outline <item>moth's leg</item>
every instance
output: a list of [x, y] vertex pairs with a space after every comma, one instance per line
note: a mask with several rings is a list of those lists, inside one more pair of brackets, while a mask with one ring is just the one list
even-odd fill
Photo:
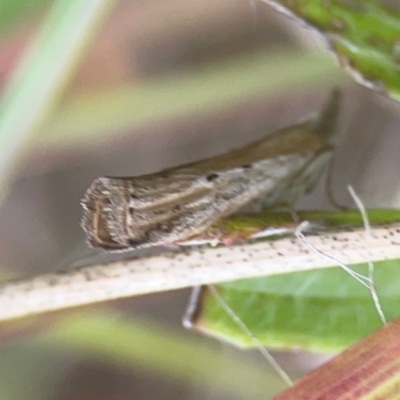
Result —
[[276, 211], [285, 211], [289, 213], [295, 225], [299, 225], [302, 222], [298, 214], [294, 205], [296, 201], [294, 201], [290, 203], [283, 203], [276, 207], [269, 208], [269, 210]]
[[293, 204], [288, 206], [288, 210], [292, 218], [294, 223], [297, 225], [299, 225], [301, 221], [300, 218], [297, 213], [295, 208]]
[[287, 202], [282, 202], [272, 206], [263, 207], [261, 211], [262, 212], [272, 212], [270, 213], [279, 212], [284, 212], [289, 213], [295, 225], [297, 225], [302, 222], [299, 216], [296, 211], [296, 209], [294, 205], [295, 204], [295, 200], [289, 203]]
[[334, 159], [335, 159], [334, 155], [333, 155], [328, 165], [328, 167], [325, 178], [324, 183], [325, 194], [330, 204], [336, 209], [343, 211], [348, 211], [349, 207], [343, 205], [336, 201], [336, 200], [333, 193], [333, 175]]

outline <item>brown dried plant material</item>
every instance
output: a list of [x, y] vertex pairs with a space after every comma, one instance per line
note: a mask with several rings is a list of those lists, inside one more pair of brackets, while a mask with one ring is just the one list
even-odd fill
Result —
[[290, 388], [273, 399], [275, 400], [380, 400], [391, 400], [400, 399], [400, 318], [398, 318], [355, 343], [329, 362], [307, 375]]

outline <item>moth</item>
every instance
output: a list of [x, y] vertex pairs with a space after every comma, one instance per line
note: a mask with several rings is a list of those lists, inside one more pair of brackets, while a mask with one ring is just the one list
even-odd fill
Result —
[[128, 250], [168, 244], [178, 244], [200, 235], [221, 218], [253, 206], [264, 208], [280, 205], [291, 205], [300, 196], [314, 187], [327, 166], [333, 151], [340, 101], [340, 92], [334, 89], [329, 100], [317, 116], [308, 119], [297, 125], [280, 130], [239, 149], [199, 161], [167, 169], [156, 173], [134, 177], [101, 177], [95, 180], [87, 191], [81, 203], [84, 211], [81, 225], [86, 233], [88, 244], [93, 247], [100, 247], [107, 250]]

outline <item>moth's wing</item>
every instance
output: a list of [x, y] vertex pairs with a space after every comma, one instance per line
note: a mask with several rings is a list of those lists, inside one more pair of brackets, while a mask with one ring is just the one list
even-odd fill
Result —
[[287, 207], [293, 206], [295, 202], [305, 194], [313, 190], [320, 180], [322, 176], [327, 169], [333, 152], [327, 149], [314, 157], [301, 169], [287, 178], [287, 179], [276, 183], [273, 190], [266, 193], [255, 200], [245, 205], [239, 212], [259, 212], [268, 208]]
[[136, 248], [175, 243], [188, 239], [202, 232], [218, 219], [237, 211], [251, 201], [261, 196], [268, 196], [273, 193], [271, 199], [278, 194], [285, 191], [288, 183], [293, 182], [317, 156], [331, 151], [330, 142], [331, 135], [321, 132], [315, 121], [308, 121], [302, 124], [279, 131], [237, 150], [194, 163], [172, 168], [156, 174], [130, 178], [100, 178], [94, 181], [84, 197], [82, 204], [85, 210], [82, 225], [92, 246], [113, 250]]
[[85, 211], [82, 225], [87, 233], [89, 243], [93, 246], [114, 250], [145, 247], [178, 242], [199, 234], [218, 219], [236, 211], [261, 194], [273, 190], [275, 185], [300, 169], [313, 157], [313, 152], [307, 151], [301, 154], [289, 154], [258, 161], [251, 166], [241, 167], [198, 175], [197, 170], [192, 168], [184, 168], [171, 174], [162, 174], [126, 179], [122, 178], [100, 178], [94, 181], [82, 201]]
[[[109, 219], [112, 214], [111, 191], [107, 182], [107, 178], [97, 178], [91, 185], [86, 192], [81, 202], [84, 211], [82, 216], [81, 225], [86, 234], [87, 243], [94, 247], [100, 247], [111, 250], [118, 250], [123, 248], [118, 240], [111, 233], [109, 229]], [[114, 210], [116, 215], [110, 218], [123, 218], [120, 210]]]
[[[197, 188], [193, 184], [193, 178], [187, 176], [178, 180], [168, 179], [166, 174], [159, 173], [152, 176], [146, 176], [134, 178], [116, 178], [102, 177], [95, 180], [86, 192], [81, 202], [84, 212], [81, 224], [86, 233], [88, 243], [94, 247], [101, 247], [111, 250], [118, 250], [136, 246], [129, 245], [128, 228], [136, 208], [148, 208], [166, 207], [181, 196], [187, 196], [190, 202], [190, 191], [194, 192], [197, 198], [201, 193], [195, 193]], [[139, 231], [142, 224], [138, 223], [136, 227]], [[135, 218], [140, 218], [139, 213]]]
[[319, 113], [313, 118], [309, 120], [309, 125], [312, 131], [321, 138], [321, 142], [326, 145], [305, 167], [284, 181], [278, 182], [273, 190], [267, 193], [244, 207], [240, 212], [259, 211], [266, 208], [271, 208], [283, 206], [292, 206], [300, 197], [314, 189], [327, 169], [333, 154], [333, 147], [338, 129], [338, 123], [340, 107], [341, 94], [340, 90], [336, 88], [332, 92], [328, 100], [324, 105]]

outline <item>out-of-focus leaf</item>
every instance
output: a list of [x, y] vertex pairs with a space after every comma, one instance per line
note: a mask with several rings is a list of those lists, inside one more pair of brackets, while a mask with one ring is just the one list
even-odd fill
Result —
[[[381, 323], [369, 290], [340, 268], [340, 267], [241, 280], [214, 286], [222, 299], [264, 345], [275, 348], [289, 348], [298, 347], [319, 351], [337, 351], [352, 343], [378, 327]], [[253, 338], [228, 314], [218, 298], [205, 286], [192, 300], [186, 323], [207, 334], [244, 347], [254, 346]], [[387, 260], [375, 263], [375, 279], [376, 287], [383, 310], [389, 321], [400, 314], [400, 260]], [[343, 228], [362, 222], [355, 212], [340, 213], [318, 212], [314, 216], [314, 220], [328, 227], [343, 224]], [[381, 221], [395, 220], [399, 218], [399, 210], [371, 210], [369, 214], [373, 223]], [[368, 276], [368, 264], [352, 265], [353, 270]], [[282, 219], [282, 225], [275, 223], [278, 227], [286, 224], [283, 214], [279, 214]], [[313, 212], [309, 212], [307, 218], [313, 222]], [[301, 213], [300, 218], [304, 219], [306, 214]], [[353, 243], [348, 242], [349, 250]], [[366, 242], [366, 260], [368, 255]]]
[[274, 398], [276, 400], [336, 400], [340, 399], [353, 400], [371, 399], [388, 400], [400, 399], [400, 318], [382, 327], [353, 345], [324, 365], [305, 376], [292, 387]]
[[287, 90], [299, 90], [310, 85], [311, 82], [321, 88], [330, 88], [337, 83], [345, 81], [345, 76], [324, 54], [313, 52], [304, 53], [292, 52], [271, 55], [271, 52], [251, 53], [226, 61], [173, 75], [169, 74], [148, 80], [138, 84], [108, 89], [94, 93], [84, 93], [71, 99], [52, 115], [46, 122], [37, 138], [38, 145], [72, 145], [80, 146], [96, 137], [96, 142], [109, 135], [134, 129], [145, 124], [181, 117], [185, 115], [206, 113], [244, 100], [256, 96], [272, 96]]
[[54, 387], [56, 378], [66, 376], [73, 367], [73, 359], [64, 357], [62, 362], [60, 362], [60, 357], [53, 349], [42, 346], [31, 346], [30, 343], [24, 343], [20, 342], [17, 346], [2, 346], [0, 349], [0, 376], [1, 400], [40, 400], [54, 398]]
[[114, 2], [110, 0], [90, 0], [83, 2], [79, 0], [58, 0], [55, 4], [36, 39], [23, 58], [10, 79], [4, 91], [0, 104], [0, 182], [2, 196], [6, 193], [6, 185], [10, 180], [22, 148], [26, 143], [28, 136], [34, 132], [66, 83], [68, 77], [76, 66], [78, 57], [82, 54], [82, 50], [88, 42], [105, 13]]
[[51, 0], [0, 0], [0, 33], [11, 25], [15, 23], [15, 20], [28, 15], [34, 12], [42, 6], [54, 2]]
[[286, 13], [300, 19], [320, 33], [337, 56], [341, 65], [345, 66], [355, 79], [364, 85], [380, 92], [385, 93], [400, 102], [400, 12], [396, 9], [391, 9], [381, 1], [372, 0], [264, 0], [265, 2]]
[[206, 343], [196, 341], [159, 323], [137, 316], [125, 316], [115, 313], [109, 314], [90, 311], [90, 313], [78, 312], [66, 317], [50, 330], [35, 339], [34, 344], [57, 349], [64, 348], [74, 349], [81, 354], [91, 355], [112, 364], [157, 375], [158, 379], [172, 380], [188, 386], [204, 387], [204, 381], [213, 391], [233, 394], [252, 399], [264, 399], [266, 395], [275, 394], [284, 389], [284, 384], [275, 371], [267, 369], [264, 361], [259, 362], [243, 361], [239, 353], [222, 352]]

